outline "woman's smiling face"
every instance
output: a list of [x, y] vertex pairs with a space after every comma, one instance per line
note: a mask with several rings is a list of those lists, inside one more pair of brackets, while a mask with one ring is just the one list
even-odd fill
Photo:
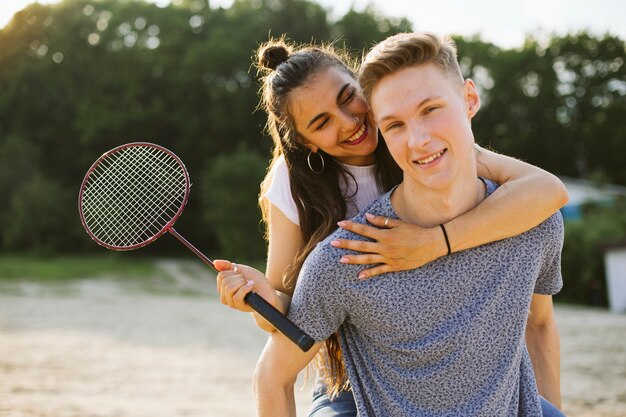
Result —
[[353, 165], [370, 165], [374, 163], [374, 153], [378, 139], [377, 130], [370, 114], [370, 110], [357, 82], [348, 72], [332, 65], [313, 74], [306, 84], [294, 90], [289, 96], [289, 108], [297, 131], [307, 147], [314, 152], [321, 150], [344, 164]]

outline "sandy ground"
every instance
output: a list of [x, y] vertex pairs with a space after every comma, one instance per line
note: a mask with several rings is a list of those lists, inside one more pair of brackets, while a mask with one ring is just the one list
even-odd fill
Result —
[[[179, 263], [163, 262], [161, 267], [171, 279], [143, 281], [139, 280], [123, 281], [116, 279], [81, 280], [66, 284], [0, 283], [0, 417], [222, 417], [254, 416], [251, 383], [252, 369], [267, 337], [247, 315], [227, 309], [216, 299], [213, 278], [198, 278], [206, 273], [190, 264], [182, 268]], [[562, 340], [562, 388], [565, 412], [571, 417], [626, 417], [626, 315], [615, 315], [602, 310], [557, 306], [557, 314]], [[299, 415], [305, 415], [310, 401], [311, 383], [300, 382], [297, 397]]]

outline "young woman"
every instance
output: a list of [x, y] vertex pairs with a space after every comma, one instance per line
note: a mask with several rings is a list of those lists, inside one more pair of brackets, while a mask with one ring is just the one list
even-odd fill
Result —
[[[372, 228], [345, 221], [401, 180], [401, 172], [391, 158], [383, 140], [379, 140], [377, 130], [354, 74], [344, 59], [327, 47], [308, 46], [296, 48], [278, 39], [260, 46], [258, 55], [263, 84], [261, 104], [268, 114], [268, 129], [274, 141], [273, 161], [261, 188], [260, 203], [267, 228], [268, 256], [265, 280], [246, 276], [247, 267], [222, 261], [215, 265], [223, 271], [218, 276], [218, 288], [223, 303], [242, 311], [251, 311], [242, 298], [253, 289], [282, 311], [286, 313], [300, 267], [310, 251], [338, 225], [371, 238], [373, 242], [336, 241], [331, 244], [361, 252], [336, 261], [367, 265], [359, 276], [365, 280], [383, 272], [416, 268], [447, 254], [519, 234], [537, 225], [565, 204], [568, 197], [563, 184], [553, 175], [525, 163], [476, 147], [479, 174], [503, 185], [475, 209], [441, 227], [425, 229], [401, 221], [371, 217]], [[343, 370], [322, 366], [327, 384], [320, 383], [316, 391], [311, 416], [355, 416], [356, 411]], [[325, 356], [341, 357], [338, 339], [332, 338], [326, 342]], [[255, 314], [258, 325], [268, 331], [275, 331], [271, 325]]]

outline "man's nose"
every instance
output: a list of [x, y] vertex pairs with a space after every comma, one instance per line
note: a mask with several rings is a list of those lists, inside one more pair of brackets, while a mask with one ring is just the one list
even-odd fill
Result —
[[408, 141], [407, 145], [412, 148], [419, 148], [423, 147], [429, 143], [431, 139], [430, 132], [418, 123], [416, 122], [409, 122], [408, 125]]

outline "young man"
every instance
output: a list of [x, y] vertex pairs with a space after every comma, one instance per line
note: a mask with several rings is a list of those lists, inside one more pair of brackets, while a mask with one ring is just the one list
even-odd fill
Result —
[[[348, 251], [330, 245], [339, 238], [365, 239], [340, 228], [312, 252], [301, 269], [288, 317], [320, 343], [339, 330], [343, 358], [361, 416], [542, 416], [542, 411], [533, 369], [525, 340], [527, 317], [547, 329], [540, 352], [559, 350], [553, 318], [551, 295], [561, 290], [560, 255], [563, 234], [562, 219], [558, 213], [535, 228], [518, 236], [447, 256], [415, 270], [390, 273], [381, 279], [358, 280], [359, 266], [335, 263]], [[426, 227], [443, 224], [471, 209], [496, 189], [497, 185], [477, 179], [471, 121], [481, 103], [474, 82], [462, 78], [452, 42], [429, 34], [402, 34], [385, 40], [367, 55], [359, 78], [390, 152], [405, 174], [402, 184], [373, 203], [366, 212], [393, 219], [398, 218]], [[294, 416], [293, 384], [299, 371], [313, 358], [321, 343], [304, 354], [280, 333], [273, 333], [258, 364], [255, 381], [259, 414], [263, 416]], [[544, 390], [553, 402], [559, 403], [558, 374], [548, 356], [535, 352]], [[352, 220], [365, 224], [365, 216], [362, 212]]]

